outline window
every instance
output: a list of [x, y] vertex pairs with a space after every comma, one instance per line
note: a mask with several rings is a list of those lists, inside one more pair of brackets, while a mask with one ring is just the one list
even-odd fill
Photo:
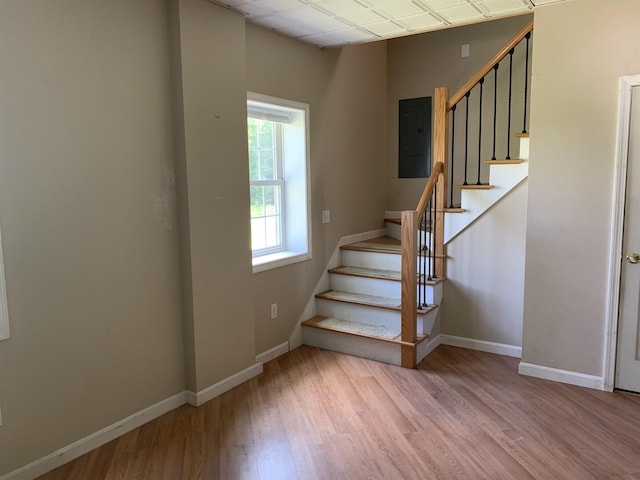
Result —
[[254, 272], [265, 270], [311, 258], [308, 189], [308, 105], [249, 92], [247, 103], [251, 238]]

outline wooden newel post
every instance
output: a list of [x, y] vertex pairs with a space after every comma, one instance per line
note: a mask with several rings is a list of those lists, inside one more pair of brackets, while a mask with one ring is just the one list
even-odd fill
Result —
[[417, 363], [416, 351], [417, 329], [417, 241], [418, 216], [416, 211], [402, 211], [401, 239], [402, 251], [401, 275], [402, 289], [402, 308], [401, 312], [402, 318], [401, 339], [403, 343], [401, 350], [401, 365], [406, 368], [415, 368]]
[[436, 258], [435, 263], [435, 272], [438, 277], [442, 277], [445, 275], [444, 240], [444, 213], [443, 209], [447, 207], [446, 203], [448, 183], [447, 185], [448, 159], [448, 151], [449, 117], [448, 113], [449, 89], [445, 87], [435, 89], [434, 116], [434, 126], [433, 153], [432, 157], [434, 167], [437, 162], [442, 162], [444, 167], [438, 178], [438, 183], [436, 203], [438, 207], [436, 214], [436, 224], [435, 247]]

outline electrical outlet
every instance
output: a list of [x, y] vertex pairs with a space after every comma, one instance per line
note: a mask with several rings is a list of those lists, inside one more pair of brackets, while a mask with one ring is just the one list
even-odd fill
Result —
[[270, 308], [271, 314], [270, 312], [271, 318], [272, 319], [276, 319], [277, 317], [277, 303], [272, 303], [274, 304], [271, 304]]
[[463, 44], [461, 47], [461, 57], [464, 58], [469, 57], [470, 53], [470, 45], [468, 44]]
[[322, 213], [322, 223], [324, 224], [326, 224], [330, 223], [330, 210], [323, 210]]

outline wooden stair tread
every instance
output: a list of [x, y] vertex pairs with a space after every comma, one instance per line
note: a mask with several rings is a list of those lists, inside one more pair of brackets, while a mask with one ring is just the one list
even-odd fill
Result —
[[[397, 311], [401, 311], [401, 299], [393, 297], [385, 297], [334, 290], [330, 290], [316, 295], [316, 298], [347, 303], [386, 309]], [[438, 305], [429, 305], [428, 307], [418, 309], [418, 313], [425, 314], [430, 312], [438, 307]]]
[[529, 138], [529, 134], [528, 132], [526, 133], [517, 133], [514, 135], [518, 138]]
[[316, 295], [316, 298], [356, 304], [401, 311], [401, 298], [385, 297], [333, 290], [329, 290], [327, 291]]
[[331, 273], [354, 276], [396, 281], [401, 281], [401, 272], [394, 270], [387, 270], [367, 268], [363, 267], [345, 266], [341, 266], [327, 270]]
[[401, 345], [405, 344], [412, 345], [417, 345], [427, 339], [429, 335], [418, 335], [416, 343], [406, 342], [402, 342], [400, 335], [392, 339], [350, 331], [334, 327], [328, 327], [321, 325], [321, 321], [331, 318], [318, 315], [302, 322], [303, 326], [311, 327], [320, 329], [354, 336], [362, 338], [366, 338]]
[[442, 276], [443, 277], [432, 278], [432, 280], [424, 280], [424, 275], [419, 275], [420, 279], [419, 278], [420, 283], [424, 283], [424, 284], [433, 286], [443, 282], [446, 281], [446, 277]]
[[[401, 272], [394, 270], [386, 270], [349, 266], [339, 266], [328, 270], [329, 273], [352, 276], [387, 280], [399, 282], [401, 281]], [[435, 285], [446, 280], [446, 277], [440, 277], [424, 282], [428, 285]], [[422, 275], [421, 279], [425, 277]]]
[[401, 250], [401, 241], [388, 236], [381, 237], [341, 246], [341, 250], [365, 251], [372, 252], [383, 253], [400, 254]]
[[452, 208], [446, 208], [440, 209], [439, 207], [436, 211], [438, 212], [451, 213], [464, 213], [466, 210], [463, 208], [458, 207], [454, 207]]
[[[380, 237], [373, 239], [340, 246], [341, 250], [357, 251], [401, 255], [401, 241], [395, 238], [384, 236], [386, 237]], [[446, 255], [437, 254], [436, 258], [446, 258]], [[418, 256], [422, 255], [424, 251], [417, 251]]]
[[495, 160], [486, 160], [484, 163], [488, 165], [506, 165], [521, 164], [525, 162], [525, 160], [521, 159], [497, 159]]
[[486, 190], [496, 188], [492, 185], [486, 184], [469, 184], [465, 185], [458, 185], [457, 188], [461, 190]]
[[[425, 256], [428, 257], [430, 256], [428, 249], [427, 251], [420, 250], [417, 252], [418, 256], [419, 257]], [[446, 258], [448, 257], [444, 254], [437, 254], [436, 253], [435, 258]]]

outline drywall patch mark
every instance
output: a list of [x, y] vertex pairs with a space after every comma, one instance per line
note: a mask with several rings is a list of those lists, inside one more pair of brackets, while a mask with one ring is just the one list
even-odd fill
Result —
[[172, 168], [165, 167], [164, 172], [164, 184], [162, 193], [160, 195], [154, 194], [150, 196], [154, 215], [159, 220], [163, 230], [173, 230], [175, 226], [176, 212], [176, 190], [175, 173]]

